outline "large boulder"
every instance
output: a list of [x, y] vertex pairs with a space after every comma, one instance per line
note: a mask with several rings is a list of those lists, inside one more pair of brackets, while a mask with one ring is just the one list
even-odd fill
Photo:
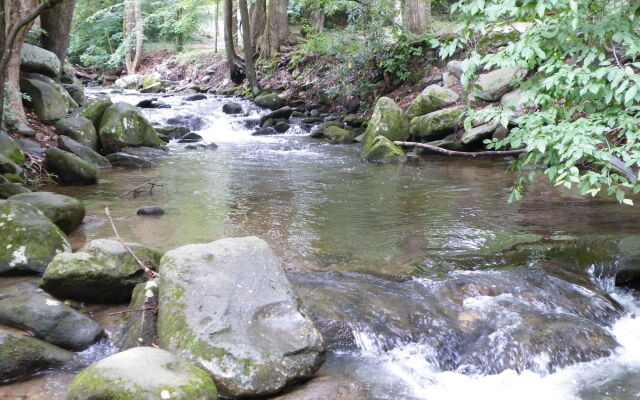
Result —
[[9, 330], [0, 329], [0, 381], [4, 384], [31, 376], [32, 374], [52, 368], [61, 366], [74, 360], [74, 354], [39, 340], [7, 331]]
[[461, 118], [464, 111], [463, 107], [450, 107], [411, 119], [410, 130], [411, 134], [419, 139], [434, 140], [439, 139], [455, 131], [457, 127], [461, 125]]
[[110, 161], [92, 149], [82, 144], [67, 136], [59, 136], [58, 141], [58, 147], [63, 150], [74, 154], [82, 159], [99, 168], [106, 168], [111, 167]]
[[156, 131], [145, 117], [140, 112], [137, 108], [129, 104], [120, 102], [113, 105], [105, 111], [100, 124], [99, 135], [103, 152], [109, 154], [118, 152], [125, 147], [138, 147], [143, 146], [156, 148], [160, 146], [161, 142]]
[[98, 173], [96, 167], [92, 164], [84, 160], [76, 155], [57, 148], [50, 148], [45, 151], [47, 168], [52, 172], [56, 174], [61, 183], [76, 185], [92, 185], [98, 183]]
[[68, 103], [54, 86], [40, 80], [32, 79], [20, 79], [20, 90], [29, 96], [27, 103], [31, 105], [39, 119], [46, 122], [54, 121], [66, 117], [68, 113]]
[[340, 144], [354, 143], [354, 136], [353, 131], [348, 130], [335, 126], [331, 126], [324, 131], [324, 135], [330, 142]]
[[216, 386], [209, 375], [197, 366], [188, 362], [181, 358], [166, 351], [150, 347], [137, 347], [111, 356], [101, 360], [85, 369], [73, 379], [68, 389], [66, 399], [71, 400], [159, 400], [163, 399], [180, 400], [217, 400]]
[[368, 124], [362, 143], [362, 149], [361, 154], [367, 161], [371, 159], [370, 152], [375, 140], [379, 145], [380, 141], [375, 139], [379, 136], [382, 136], [391, 142], [406, 140], [409, 136], [409, 124], [402, 111], [393, 100], [386, 97], [382, 97], [377, 102], [371, 119]]
[[127, 75], [122, 77], [118, 79], [114, 82], [114, 86], [121, 89], [136, 89], [141, 88], [143, 84], [144, 76], [137, 74]]
[[139, 284], [134, 288], [131, 301], [128, 308], [129, 312], [124, 314], [122, 320], [122, 329], [120, 333], [114, 341], [119, 349], [124, 350], [140, 346], [150, 346], [157, 342], [157, 318], [158, 296], [158, 285], [156, 279]]
[[409, 119], [433, 112], [456, 103], [461, 97], [455, 92], [453, 90], [436, 85], [430, 85], [415, 99], [409, 107], [406, 114]]
[[86, 212], [83, 202], [77, 199], [67, 196], [50, 192], [35, 192], [15, 195], [10, 199], [24, 202], [36, 207], [41, 211], [61, 229], [66, 233], [70, 233], [82, 223]]
[[[53, 259], [47, 268], [43, 276], [42, 287], [48, 292], [59, 298], [105, 303], [120, 303], [129, 301], [133, 290], [136, 285], [146, 280], [142, 268], [119, 241], [110, 239], [101, 239], [92, 241], [77, 252], [60, 254]], [[158, 266], [161, 256], [160, 252], [138, 244], [133, 243], [128, 245], [140, 260], [148, 267], [155, 270]]]
[[78, 116], [61, 119], [55, 123], [56, 131], [59, 135], [67, 136], [73, 139], [79, 143], [90, 148], [95, 151], [99, 150], [99, 142], [97, 133], [93, 123], [90, 119]]
[[124, 168], [133, 169], [152, 168], [156, 166], [152, 161], [145, 158], [130, 154], [122, 152], [116, 152], [118, 153], [113, 153], [106, 156], [106, 159], [110, 162], [113, 167], [120, 167]]
[[520, 67], [506, 67], [484, 74], [479, 75], [478, 79], [475, 83], [478, 87], [471, 92], [471, 94], [485, 101], [492, 102], [500, 101], [502, 97], [513, 89], [514, 84], [522, 80], [527, 75], [527, 69]]
[[160, 293], [158, 331], [160, 346], [199, 364], [211, 374], [223, 394], [232, 397], [269, 395], [277, 392], [293, 382], [312, 376], [323, 360], [324, 343], [320, 334], [305, 312], [286, 275], [282, 264], [266, 242], [255, 237], [234, 239], [223, 239], [212, 243], [186, 246], [165, 253], [160, 268]]
[[92, 122], [96, 131], [99, 129], [102, 117], [107, 109], [113, 105], [112, 101], [107, 97], [100, 97], [90, 102], [76, 113], [74, 113], [74, 116], [84, 117]]
[[0, 183], [0, 199], [7, 199], [15, 195], [25, 193], [30, 193], [31, 191], [23, 186], [19, 184], [14, 183], [10, 183]]
[[0, 291], [0, 323], [30, 332], [34, 336], [47, 342], [69, 350], [78, 351], [84, 350], [99, 340], [103, 334], [102, 328], [93, 320], [72, 308], [55, 299], [31, 283], [19, 283]]
[[36, 46], [25, 43], [22, 48], [20, 58], [21, 63], [20, 68], [25, 71], [44, 74], [53, 78], [58, 77], [61, 71], [61, 64], [59, 58], [54, 53]]
[[61, 96], [65, 100], [67, 107], [67, 114], [75, 110], [79, 107], [77, 103], [70, 95], [60, 84], [60, 83], [49, 77], [45, 75], [34, 73], [23, 73], [20, 78], [28, 79], [32, 79], [40, 81], [47, 84], [55, 89]]
[[378, 136], [370, 142], [368, 147], [364, 150], [364, 157], [367, 161], [374, 162], [401, 162], [406, 160], [406, 155], [404, 151], [384, 136]]
[[51, 260], [59, 253], [71, 251], [71, 246], [65, 234], [37, 208], [26, 203], [18, 201], [8, 200], [0, 202], [0, 236], [2, 240], [2, 246], [0, 246], [0, 274], [23, 272], [34, 272], [39, 273], [43, 272]]
[[0, 155], [4, 156], [12, 162], [18, 165], [22, 165], [25, 161], [25, 156], [20, 148], [18, 143], [11, 138], [6, 132], [0, 130]]
[[256, 97], [254, 101], [259, 107], [266, 108], [272, 110], [277, 110], [282, 108], [285, 106], [285, 102], [278, 94], [272, 93], [264, 93]]

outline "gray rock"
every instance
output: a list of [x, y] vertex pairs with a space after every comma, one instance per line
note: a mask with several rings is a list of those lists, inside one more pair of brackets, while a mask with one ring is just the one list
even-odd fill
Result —
[[22, 165], [25, 161], [25, 156], [20, 148], [19, 144], [13, 139], [5, 132], [0, 130], [0, 156], [4, 156], [10, 161], [18, 165]]
[[506, 67], [484, 74], [480, 74], [476, 83], [479, 87], [473, 90], [471, 94], [485, 101], [492, 102], [500, 101], [502, 97], [513, 89], [513, 85], [523, 79], [526, 75], [527, 71], [525, 68], [517, 67]]
[[446, 67], [449, 72], [459, 79], [460, 79], [464, 72], [463, 66], [463, 62], [458, 60], [452, 60], [448, 62]]
[[135, 156], [151, 161], [156, 161], [165, 158], [169, 157], [169, 155], [166, 151], [159, 149], [147, 147], [126, 147], [121, 150], [121, 153], [123, 153]]
[[167, 136], [171, 140], [178, 139], [189, 133], [190, 133], [190, 129], [186, 127], [182, 126], [172, 126], [168, 126], [156, 128], [156, 130], [159, 134], [163, 134]]
[[283, 266], [266, 242], [255, 237], [235, 239], [223, 239], [209, 244], [189, 245], [167, 252], [160, 267], [160, 308], [158, 325], [159, 343], [161, 347], [181, 355], [203, 366], [214, 378], [222, 394], [233, 397], [274, 394], [295, 381], [312, 376], [323, 360], [324, 345], [320, 334], [306, 314], [285, 273]]
[[263, 128], [259, 129], [252, 133], [252, 136], [257, 136], [274, 135], [278, 133], [274, 128], [270, 127], [266, 128]]
[[222, 110], [225, 114], [239, 114], [243, 112], [243, 110], [242, 106], [238, 103], [234, 102], [230, 102], [223, 105]]
[[204, 129], [206, 126], [206, 122], [200, 117], [196, 115], [186, 114], [188, 115], [179, 115], [168, 119], [167, 122], [168, 125], [176, 126], [180, 126], [186, 128], [190, 131], [196, 131]]
[[23, 186], [19, 184], [6, 182], [7, 183], [0, 183], [0, 199], [7, 199], [12, 196], [19, 194], [26, 193], [30, 193], [31, 191]]
[[146, 206], [148, 207], [143, 207], [137, 210], [137, 215], [145, 216], [152, 215], [163, 215], [165, 214], [165, 210], [157, 206]]
[[125, 313], [122, 318], [122, 328], [120, 333], [114, 341], [119, 349], [124, 350], [140, 346], [151, 346], [157, 342], [157, 318], [158, 296], [158, 286], [156, 280], [139, 283], [134, 289], [132, 295], [132, 299], [127, 310], [134, 312]]
[[97, 323], [83, 314], [55, 299], [33, 284], [26, 283], [20, 283], [0, 291], [0, 323], [30, 332], [34, 336], [47, 342], [68, 350], [81, 351], [95, 343], [103, 336], [103, 330]]
[[[361, 154], [363, 158], [369, 161], [400, 161], [404, 159], [404, 151], [392, 143], [395, 141], [401, 141], [406, 140], [409, 136], [409, 123], [402, 111], [393, 100], [386, 97], [382, 97], [377, 102], [363, 139], [361, 149]], [[378, 136], [381, 136], [388, 140], [378, 139]]]
[[278, 95], [274, 93], [265, 93], [256, 97], [254, 101], [259, 107], [265, 108], [273, 110], [277, 110], [285, 106], [285, 101]]
[[179, 400], [217, 400], [216, 386], [206, 372], [194, 365], [166, 351], [150, 347], [137, 347], [111, 356], [97, 362], [78, 374], [71, 383], [68, 389], [66, 400], [105, 400], [109, 399], [154, 400], [164, 399]]
[[99, 138], [103, 152], [107, 154], [116, 153], [125, 147], [150, 147], [157, 148], [161, 146], [161, 142], [156, 131], [138, 109], [131, 105], [126, 103], [116, 103], [108, 108], [104, 113], [100, 125], [99, 134]]
[[74, 360], [74, 354], [42, 341], [0, 329], [0, 381], [4, 384], [29, 377], [33, 374], [42, 371], [55, 367], [59, 367]]
[[50, 122], [67, 117], [68, 109], [68, 105], [66, 101], [58, 91], [52, 86], [47, 83], [34, 79], [20, 79], [20, 89], [30, 97], [28, 103], [31, 104], [36, 114], [41, 121]]
[[202, 144], [192, 144], [185, 146], [186, 151], [187, 150], [214, 150], [218, 148], [219, 147], [215, 143], [211, 143], [206, 145]]
[[[106, 303], [112, 303], [125, 302], [130, 300], [133, 288], [138, 284], [147, 281], [140, 266], [119, 241], [110, 239], [100, 239], [92, 241], [76, 253], [65, 253], [57, 255], [51, 262], [43, 275], [42, 286], [46, 291], [59, 298]], [[162, 253], [139, 244], [127, 244], [141, 260], [151, 269], [156, 269]]]
[[56, 132], [60, 135], [68, 136], [77, 142], [95, 151], [99, 151], [99, 145], [98, 136], [93, 123], [90, 119], [78, 116], [74, 117], [70, 117], [59, 120], [54, 125], [56, 128]]
[[436, 85], [431, 85], [424, 89], [422, 93], [416, 97], [416, 98], [409, 107], [406, 113], [407, 118], [411, 119], [412, 118], [430, 113], [456, 103], [461, 98], [458, 94], [452, 90]]
[[88, 104], [81, 109], [74, 113], [74, 116], [78, 116], [86, 118], [90, 120], [93, 124], [96, 131], [99, 129], [102, 118], [106, 110], [113, 105], [112, 101], [107, 97], [100, 97], [88, 103]]
[[71, 246], [65, 234], [37, 208], [26, 203], [18, 201], [7, 200], [0, 202], [0, 235], [3, 244], [0, 248], [0, 274], [24, 272], [32, 272], [39, 273], [43, 272], [51, 260], [59, 253], [71, 251]]
[[299, 388], [287, 394], [273, 398], [272, 400], [365, 400], [369, 400], [370, 398], [362, 384], [354, 380], [346, 378], [330, 376], [320, 376], [306, 383]]
[[70, 153], [74, 154], [82, 159], [99, 168], [107, 168], [111, 167], [111, 163], [104, 157], [90, 148], [82, 144], [67, 136], [59, 136], [58, 143], [59, 148]]
[[182, 99], [185, 101], [189, 101], [189, 102], [205, 100], [207, 99], [207, 96], [203, 94], [197, 94], [193, 95], [187, 96]]
[[418, 138], [432, 140], [439, 139], [455, 131], [461, 124], [461, 119], [464, 109], [459, 106], [444, 109], [421, 116], [413, 118], [410, 123], [410, 131], [412, 135]]
[[467, 144], [473, 144], [481, 141], [490, 137], [491, 137], [497, 126], [495, 123], [489, 122], [471, 129], [472, 130], [465, 131], [461, 139], [461, 142], [466, 145]]
[[268, 120], [271, 119], [283, 119], [288, 120], [291, 116], [294, 110], [287, 106], [285, 106], [261, 117], [258, 124], [261, 126]]
[[196, 133], [192, 132], [191, 132], [181, 137], [178, 141], [178, 143], [191, 143], [198, 142], [203, 140], [202, 136]]
[[286, 122], [281, 121], [281, 122], [276, 123], [273, 128], [274, 129], [279, 133], [283, 133], [287, 132], [290, 128], [290, 124]]
[[107, 155], [106, 158], [111, 164], [114, 167], [130, 168], [134, 169], [143, 168], [152, 168], [156, 166], [153, 162], [142, 157], [120, 152]]
[[21, 201], [29, 204], [39, 209], [62, 230], [66, 233], [69, 233], [76, 229], [83, 221], [85, 214], [85, 207], [83, 202], [74, 198], [50, 192], [34, 192], [32, 193], [19, 194], [11, 197], [11, 200]]
[[96, 167], [92, 164], [84, 160], [76, 155], [57, 148], [50, 148], [45, 151], [47, 168], [52, 172], [56, 174], [61, 183], [76, 185], [92, 185], [98, 183], [98, 173]]
[[55, 78], [59, 76], [61, 69], [61, 64], [59, 58], [53, 53], [42, 48], [25, 43], [22, 48], [20, 58], [21, 64], [21, 68], [25, 71], [39, 73]]
[[45, 149], [37, 142], [33, 140], [20, 138], [16, 140], [16, 142], [20, 148], [24, 153], [39, 157], [44, 156]]
[[63, 88], [59, 82], [45, 75], [34, 73], [22, 73], [20, 77], [24, 79], [37, 80], [47, 84], [56, 90], [64, 100], [66, 104], [67, 110], [67, 114], [79, 108], [79, 106], [66, 90]]

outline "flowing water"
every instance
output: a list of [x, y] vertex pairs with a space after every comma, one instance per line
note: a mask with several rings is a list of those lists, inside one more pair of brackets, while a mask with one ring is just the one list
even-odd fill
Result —
[[[113, 236], [103, 208], [109, 206], [123, 239], [167, 250], [189, 243], [208, 242], [227, 237], [255, 235], [267, 240], [281, 257], [299, 294], [320, 326], [333, 340], [320, 375], [344, 382], [370, 399], [632, 399], [640, 398], [640, 317], [640, 299], [634, 291], [614, 287], [614, 274], [637, 260], [619, 256], [619, 240], [640, 241], [640, 210], [605, 199], [585, 199], [574, 193], [539, 183], [531, 187], [524, 202], [508, 205], [506, 200], [513, 177], [505, 172], [507, 160], [476, 160], [441, 158], [404, 165], [374, 165], [360, 160], [357, 145], [334, 145], [308, 137], [307, 128], [298, 123], [287, 135], [252, 137], [252, 127], [265, 112], [242, 100], [245, 115], [225, 116], [220, 109], [228, 99], [213, 96], [201, 102], [184, 102], [180, 96], [162, 98], [172, 109], [143, 110], [153, 123], [162, 124], [176, 116], [198, 116], [204, 142], [218, 144], [217, 150], [187, 150], [184, 144], [170, 143], [170, 156], [158, 163], [158, 168], [140, 170], [102, 169], [100, 183], [97, 187], [55, 187], [50, 189], [84, 199], [89, 212], [84, 226], [72, 236], [75, 248], [92, 239]], [[69, 376], [50, 375], [41, 386], [57, 399]], [[163, 183], [150, 195], [117, 197], [151, 180]], [[159, 205], [167, 211], [162, 217], [139, 217], [135, 210], [144, 205]], [[113, 100], [137, 103], [144, 95], [109, 92]]]

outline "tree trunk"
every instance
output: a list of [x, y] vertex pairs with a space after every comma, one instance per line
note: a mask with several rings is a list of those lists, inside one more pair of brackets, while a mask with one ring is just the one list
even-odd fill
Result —
[[252, 93], [256, 96], [261, 92], [258, 84], [253, 58], [253, 52], [251, 40], [251, 30], [249, 13], [246, 0], [239, 0], [239, 5], [242, 24], [242, 30], [243, 46], [245, 62], [245, 67], [247, 78], [248, 78]]
[[405, 0], [402, 9], [402, 22], [405, 29], [410, 32], [416, 34], [423, 34], [431, 22], [431, 0]]
[[220, 1], [216, 1], [215, 16], [215, 36], [214, 51], [217, 55], [218, 51], [219, 31], [219, 7]]
[[[184, 34], [181, 29], [181, 27], [180, 26], [180, 30], [177, 34], [176, 41], [176, 51], [181, 53], [184, 49]], [[177, 20], [179, 21], [182, 19], [183, 15], [183, 8], [179, 7], [176, 14]]]
[[244, 80], [245, 74], [242, 68], [235, 50], [233, 35], [233, 27], [234, 21], [233, 17], [234, 11], [233, 4], [233, 0], [225, 0], [224, 15], [224, 28], [225, 50], [227, 59], [227, 63], [230, 74], [230, 78], [234, 83], [239, 84]]
[[40, 17], [41, 26], [45, 32], [41, 38], [42, 47], [56, 54], [60, 60], [62, 68], [66, 59], [68, 50], [74, 10], [75, 6], [75, 0], [63, 0], [57, 5], [43, 11]]
[[141, 6], [141, 0], [125, 0], [124, 23], [124, 27], [123, 31], [126, 44], [129, 48], [126, 53], [125, 62], [128, 74], [132, 75], [136, 73], [139, 67], [141, 62], [144, 43], [144, 31]]
[[258, 42], [259, 38], [264, 32], [266, 24], [266, 0], [256, 0], [251, 4], [250, 9], [251, 41], [254, 55], [258, 46]]
[[321, 7], [317, 7], [312, 9], [310, 15], [311, 21], [315, 29], [315, 32], [318, 33], [323, 32], [324, 28], [325, 16], [324, 12]]
[[289, 34], [287, 9], [288, 1], [286, 0], [270, 0], [267, 13], [266, 24], [265, 30], [259, 40], [259, 52], [262, 57], [271, 57], [280, 51], [282, 45], [286, 40]]

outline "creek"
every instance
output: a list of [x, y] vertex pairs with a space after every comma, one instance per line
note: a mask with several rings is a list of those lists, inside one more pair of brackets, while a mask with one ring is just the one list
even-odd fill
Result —
[[[184, 144], [169, 143], [170, 155], [154, 168], [138, 170], [102, 169], [99, 185], [92, 187], [54, 187], [46, 189], [80, 198], [86, 203], [88, 216], [82, 227], [71, 236], [75, 248], [92, 239], [114, 236], [103, 209], [108, 205], [123, 239], [163, 250], [230, 237], [257, 236], [267, 241], [281, 257], [302, 300], [323, 331], [331, 338], [327, 360], [318, 374], [336, 380], [366, 398], [379, 399], [636, 399], [640, 390], [640, 317], [640, 298], [636, 292], [612, 284], [617, 271], [634, 266], [635, 258], [620, 255], [619, 241], [640, 243], [640, 209], [602, 198], [590, 199], [540, 182], [530, 187], [524, 201], [508, 205], [507, 196], [514, 177], [506, 172], [507, 160], [470, 160], [439, 157], [413, 164], [370, 164], [359, 159], [359, 145], [335, 145], [311, 138], [299, 122], [286, 135], [252, 136], [253, 126], [264, 111], [243, 100], [210, 96], [206, 101], [186, 102], [179, 96], [160, 98], [173, 108], [142, 110], [153, 123], [161, 124], [178, 115], [200, 117], [198, 132], [206, 143], [217, 143], [216, 150], [188, 150]], [[54, 372], [34, 381], [5, 386], [4, 394], [33, 392], [33, 398], [61, 399], [71, 373]], [[129, 190], [152, 180], [165, 184], [151, 195], [117, 197]], [[90, 94], [106, 93], [115, 101], [137, 102], [150, 96], [93, 89]], [[227, 116], [220, 109], [229, 99], [243, 104], [244, 115]], [[157, 217], [136, 216], [136, 209], [149, 205], [161, 206], [167, 214]], [[88, 349], [88, 360], [96, 360], [113, 351], [107, 342]]]

